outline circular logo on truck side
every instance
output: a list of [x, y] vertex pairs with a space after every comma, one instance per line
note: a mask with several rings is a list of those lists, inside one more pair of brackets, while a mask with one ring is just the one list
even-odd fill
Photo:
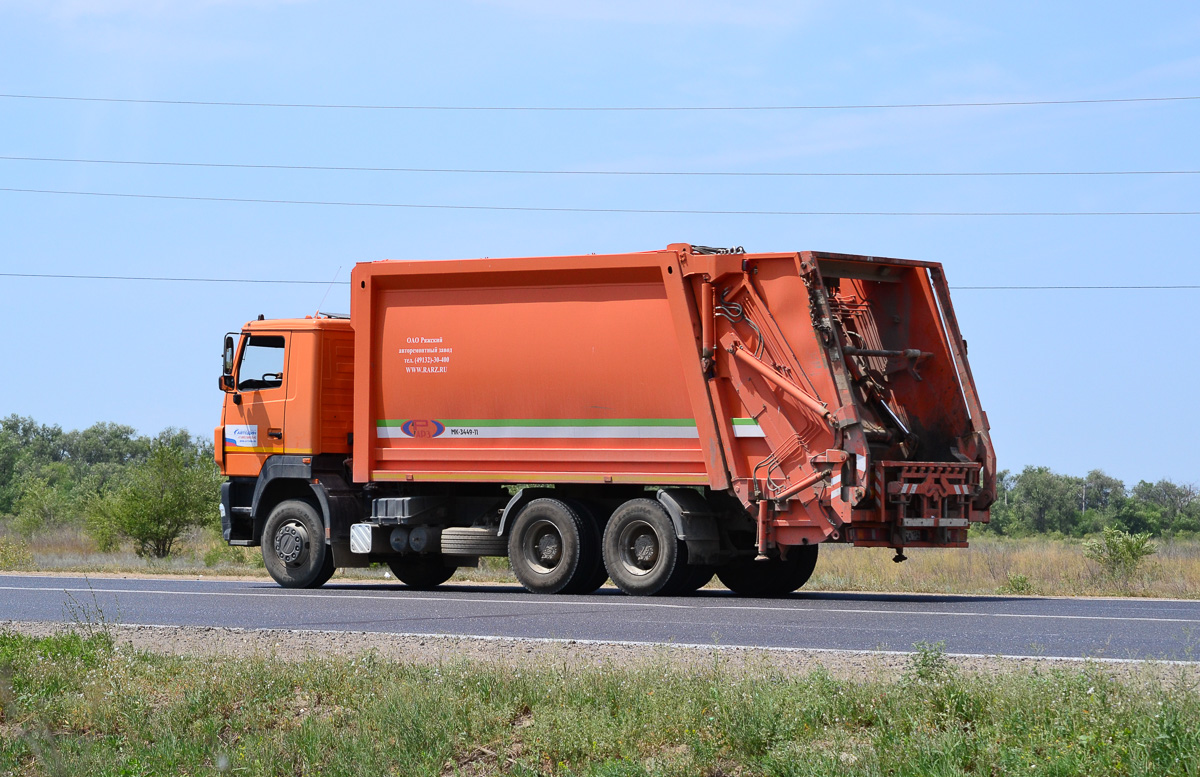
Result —
[[403, 423], [400, 428], [403, 434], [413, 438], [430, 438], [437, 437], [445, 431], [445, 426], [441, 423], [435, 420], [425, 420], [413, 419]]

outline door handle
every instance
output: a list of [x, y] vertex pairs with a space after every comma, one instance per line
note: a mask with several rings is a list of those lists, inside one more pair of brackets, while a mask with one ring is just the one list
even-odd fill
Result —
[[283, 436], [282, 430], [277, 428], [271, 428], [268, 431], [267, 437], [273, 439], [282, 440]]

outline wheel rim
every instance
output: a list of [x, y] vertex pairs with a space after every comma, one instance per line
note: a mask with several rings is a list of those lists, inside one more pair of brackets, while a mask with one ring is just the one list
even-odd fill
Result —
[[564, 542], [560, 530], [549, 520], [538, 520], [530, 525], [525, 532], [521, 544], [522, 557], [528, 567], [537, 574], [550, 574], [562, 563]]
[[660, 538], [651, 525], [644, 521], [636, 520], [623, 527], [618, 538], [619, 560], [624, 569], [631, 575], [643, 576], [651, 573], [659, 562], [662, 548]]
[[289, 568], [299, 567], [305, 563], [308, 555], [309, 540], [307, 528], [299, 520], [291, 519], [284, 522], [276, 532], [273, 543], [274, 549], [280, 560]]

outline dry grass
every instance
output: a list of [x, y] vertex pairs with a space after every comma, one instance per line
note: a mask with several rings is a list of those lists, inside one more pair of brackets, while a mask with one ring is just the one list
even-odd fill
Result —
[[[1123, 578], [1107, 577], [1097, 565], [1084, 557], [1082, 543], [1076, 540], [1039, 538], [1019, 539], [976, 537], [968, 549], [910, 549], [905, 563], [892, 563], [892, 550], [831, 545], [822, 547], [818, 568], [804, 590], [918, 592], [929, 593], [1130, 596], [1200, 599], [1200, 541], [1159, 542], [1159, 552], [1147, 559], [1137, 574]], [[142, 559], [127, 550], [101, 554], [87, 535], [75, 528], [63, 527], [37, 534], [28, 542], [0, 527], [0, 569], [65, 572], [95, 572], [157, 574], [266, 576], [258, 548], [229, 548], [212, 532], [200, 531], [188, 538], [181, 553], [164, 560]], [[453, 581], [516, 584], [505, 559], [483, 559], [478, 568], [460, 568]], [[390, 580], [385, 567], [339, 570], [338, 579]]]
[[[27, 571], [50, 572], [232, 576], [267, 577], [259, 548], [230, 547], [212, 531], [202, 530], [191, 533], [182, 544], [179, 552], [165, 559], [141, 558], [126, 547], [112, 552], [101, 552], [88, 534], [77, 527], [63, 526], [36, 533], [27, 541], [0, 524], [0, 571]], [[478, 568], [463, 568], [456, 574], [455, 581], [516, 583], [505, 558], [482, 559]], [[381, 580], [393, 579], [385, 566], [379, 565], [368, 568], [339, 570], [334, 579]]]
[[213, 573], [255, 574], [254, 560], [259, 550], [230, 548], [209, 532], [195, 532], [183, 545], [183, 551], [166, 559], [148, 559], [139, 557], [128, 548], [110, 552], [100, 552], [89, 535], [77, 527], [61, 526], [36, 533], [27, 541], [12, 533], [0, 529], [0, 540], [24, 547], [32, 558], [31, 563], [12, 566], [19, 570], [62, 572], [129, 572], [175, 574]]
[[1180, 598], [1200, 598], [1200, 541], [1161, 542], [1159, 552], [1145, 561], [1138, 573], [1122, 579], [1106, 576], [1097, 564], [1085, 558], [1081, 541], [1035, 538], [1017, 540], [985, 537], [973, 539], [969, 549], [913, 549], [906, 551], [907, 561], [893, 564], [891, 549], [838, 546], [823, 547], [817, 569], [805, 590], [893, 591], [979, 594], [1094, 595], [1141, 596]]

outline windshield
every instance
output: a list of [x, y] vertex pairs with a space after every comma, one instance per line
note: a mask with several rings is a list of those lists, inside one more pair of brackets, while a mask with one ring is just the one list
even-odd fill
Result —
[[237, 389], [249, 391], [282, 387], [285, 358], [285, 339], [281, 336], [255, 336], [251, 335], [243, 349], [238, 374]]

